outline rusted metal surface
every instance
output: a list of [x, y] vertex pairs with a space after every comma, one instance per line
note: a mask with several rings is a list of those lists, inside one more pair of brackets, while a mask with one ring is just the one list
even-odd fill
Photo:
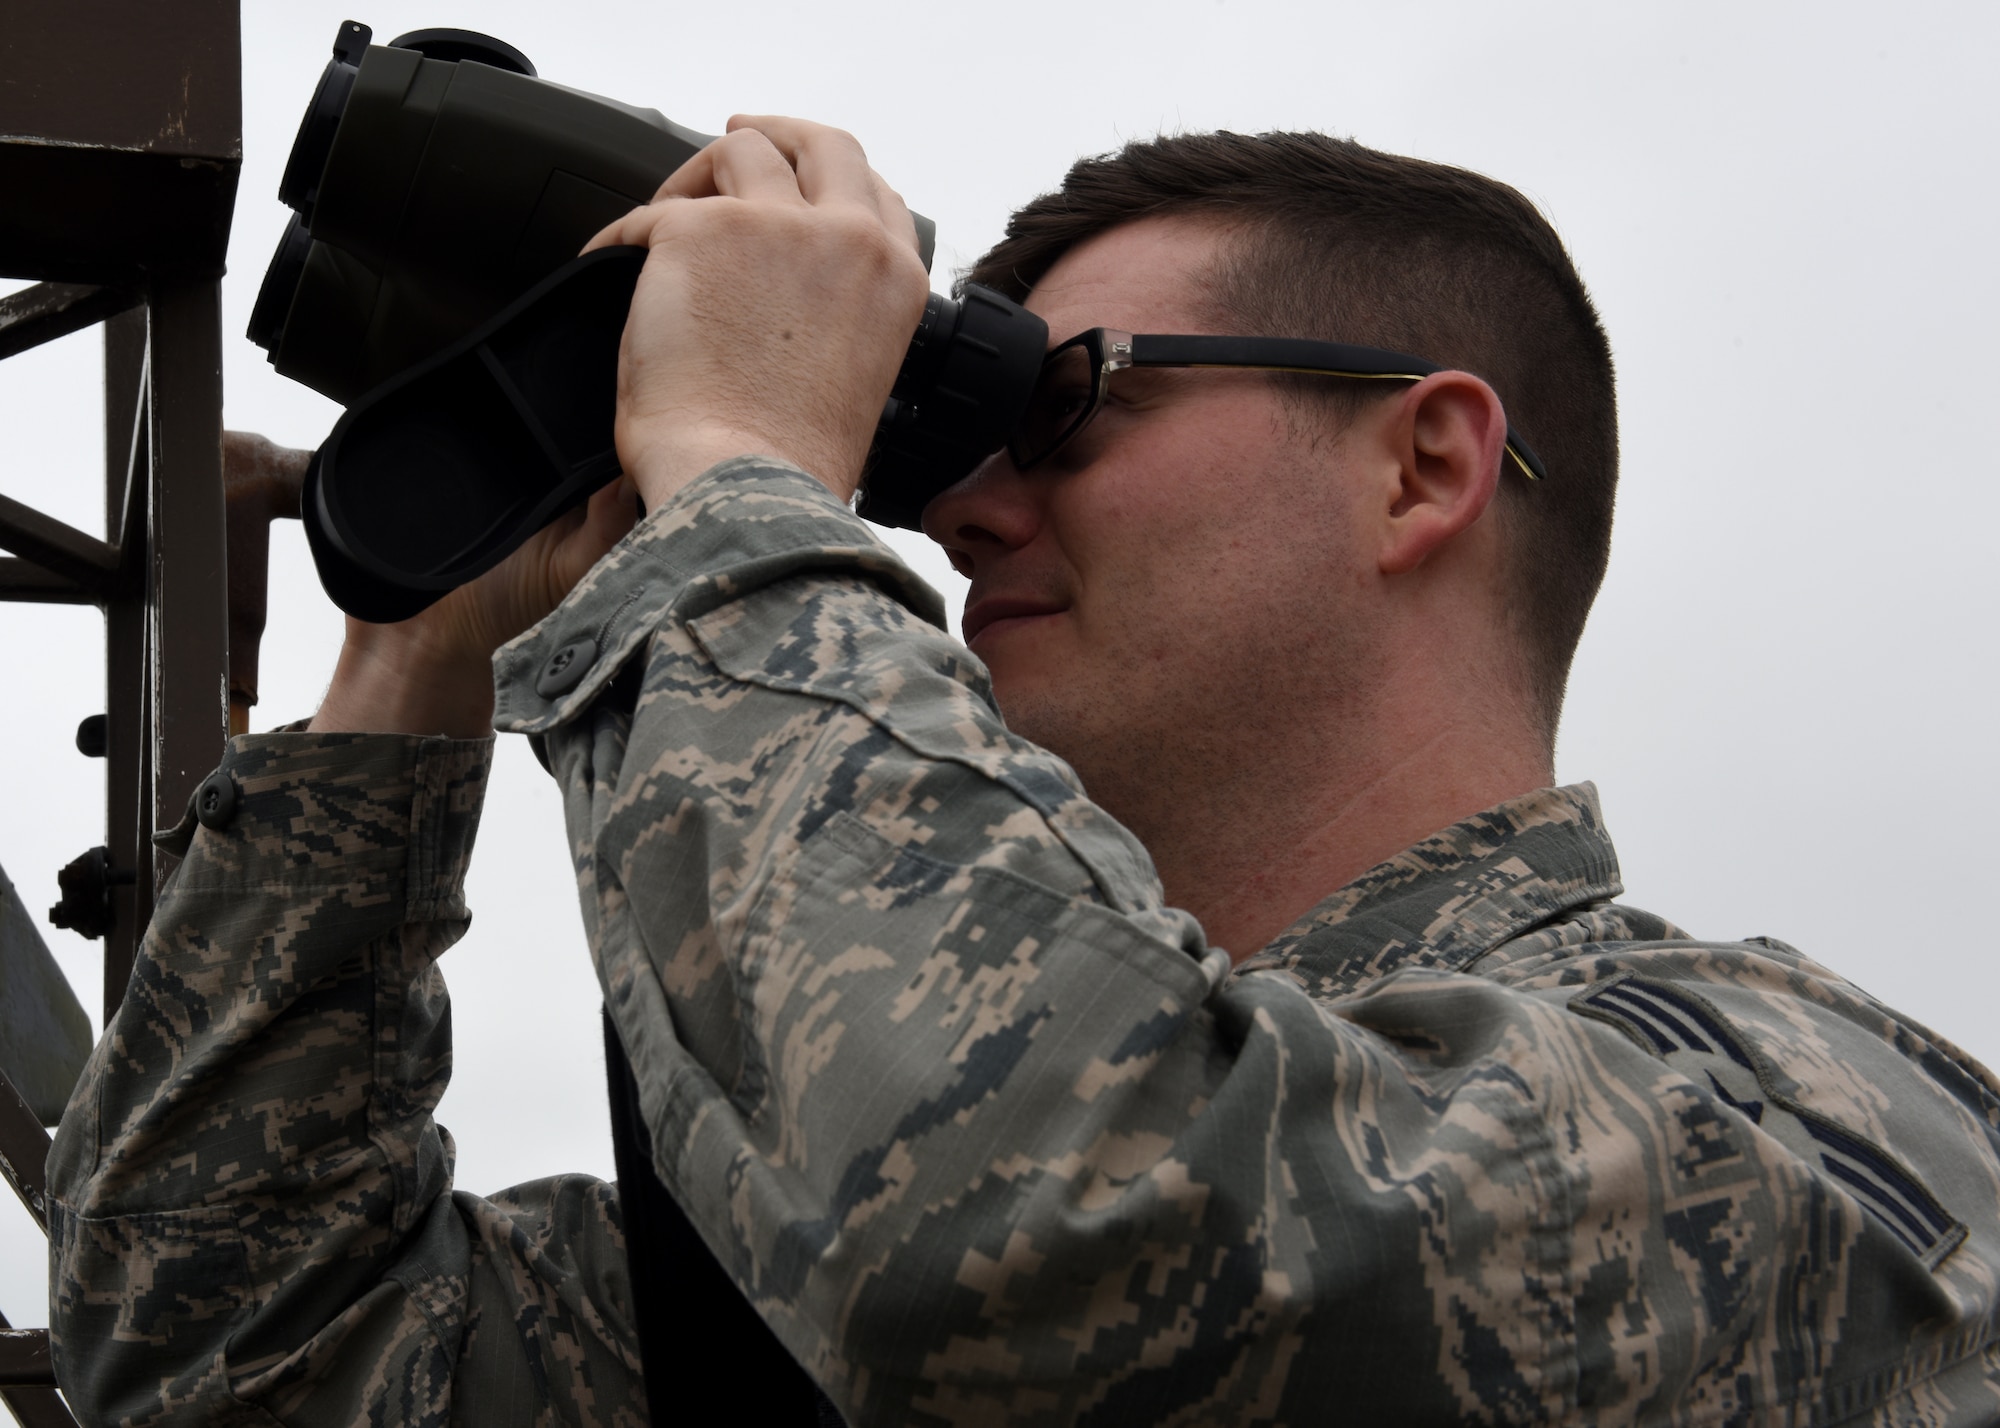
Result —
[[277, 519], [299, 517], [302, 485], [312, 452], [279, 446], [258, 434], [223, 432], [223, 479], [226, 508], [228, 575], [229, 722], [231, 734], [247, 732], [249, 711], [258, 700], [258, 654], [267, 611], [270, 524]]

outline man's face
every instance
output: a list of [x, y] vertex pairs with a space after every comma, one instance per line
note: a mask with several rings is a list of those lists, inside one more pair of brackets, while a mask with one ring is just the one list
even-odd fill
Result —
[[[1062, 451], [1023, 474], [1002, 453], [929, 505], [923, 525], [970, 580], [963, 635], [988, 668], [1009, 727], [1070, 760], [1097, 799], [1118, 814], [1126, 787], [1157, 789], [1163, 780], [1227, 778], [1224, 764], [1264, 727], [1295, 717], [1300, 700], [1327, 700], [1350, 675], [1366, 633], [1340, 617], [1363, 581], [1350, 538], [1352, 491], [1338, 480], [1342, 444], [1284, 402], [1264, 374], [1208, 370], [1139, 370], [1120, 373], [1097, 419]], [[1107, 232], [1067, 253], [1034, 289], [1025, 304], [1048, 322], [1052, 344], [1099, 325], [1136, 333], [1217, 333], [1241, 328], [1213, 307], [1209, 275], [1225, 237], [1213, 226], [1182, 219], [1148, 219]]]

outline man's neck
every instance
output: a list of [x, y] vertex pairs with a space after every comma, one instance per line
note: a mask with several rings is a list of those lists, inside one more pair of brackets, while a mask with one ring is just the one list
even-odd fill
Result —
[[1223, 768], [1221, 777], [1156, 779], [1137, 790], [1118, 789], [1106, 805], [1140, 837], [1152, 855], [1170, 903], [1196, 915], [1211, 941], [1240, 961], [1256, 952], [1329, 894], [1382, 861], [1465, 817], [1552, 782], [1552, 770], [1536, 739], [1499, 737], [1491, 724], [1463, 722], [1426, 729], [1409, 723], [1345, 745], [1373, 750], [1366, 759], [1262, 749], [1257, 756]]

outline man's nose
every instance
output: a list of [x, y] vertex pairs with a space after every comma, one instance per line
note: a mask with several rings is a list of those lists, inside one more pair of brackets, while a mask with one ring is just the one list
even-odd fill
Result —
[[931, 539], [944, 548], [962, 574], [971, 575], [971, 566], [982, 555], [1020, 548], [1034, 539], [1043, 521], [1041, 484], [1021, 473], [1004, 450], [994, 454], [967, 476], [931, 500], [922, 514], [922, 529]]

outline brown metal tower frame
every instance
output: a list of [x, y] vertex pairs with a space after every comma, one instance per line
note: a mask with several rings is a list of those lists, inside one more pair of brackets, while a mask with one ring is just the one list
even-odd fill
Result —
[[[217, 762], [230, 725], [228, 524], [223, 474], [220, 281], [241, 159], [241, 47], [236, 0], [27, 0], [0, 31], [0, 276], [40, 280], [0, 302], [0, 359], [101, 322], [104, 334], [105, 540], [0, 496], [0, 600], [95, 604], [106, 616], [106, 834], [103, 853], [65, 893], [104, 926], [105, 1016], [118, 1005], [167, 860], [151, 846], [150, 831], [177, 821], [194, 787]], [[55, 1391], [46, 1329], [11, 1329], [0, 1319], [0, 1399], [30, 1428], [74, 1423]], [[47, 1132], [0, 1075], [0, 1171], [42, 1221]]]

